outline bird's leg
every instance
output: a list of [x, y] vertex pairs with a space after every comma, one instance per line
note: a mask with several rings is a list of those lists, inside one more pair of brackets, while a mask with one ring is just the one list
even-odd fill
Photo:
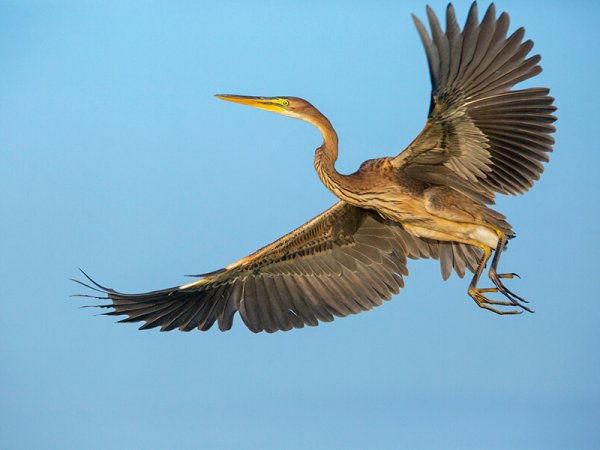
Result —
[[507, 306], [513, 306], [516, 304], [512, 301], [498, 301], [490, 299], [482, 294], [487, 293], [494, 293], [500, 290], [497, 288], [485, 288], [481, 289], [476, 286], [491, 255], [491, 248], [482, 244], [483, 253], [484, 253], [482, 258], [471, 282], [468, 289], [468, 293], [471, 298], [473, 298], [478, 305], [480, 307], [501, 315], [508, 314], [520, 314], [521, 311], [514, 310], [502, 311], [490, 305]]
[[514, 306], [518, 306], [523, 309], [529, 312], [534, 312], [531, 309], [521, 303], [521, 302], [528, 303], [525, 299], [510, 291], [501, 281], [501, 279], [511, 279], [515, 277], [520, 277], [515, 273], [509, 273], [497, 274], [497, 268], [502, 252], [506, 246], [507, 238], [504, 233], [497, 231], [499, 237], [498, 242], [488, 275], [490, 279], [494, 284], [499, 292], [509, 299]]

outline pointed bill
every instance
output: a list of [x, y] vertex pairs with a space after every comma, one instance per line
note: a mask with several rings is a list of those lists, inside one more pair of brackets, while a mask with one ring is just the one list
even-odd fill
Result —
[[223, 100], [246, 105], [265, 110], [280, 113], [280, 114], [285, 112], [285, 108], [289, 103], [287, 99], [276, 97], [262, 97], [248, 96], [224, 94], [218, 94], [214, 96]]

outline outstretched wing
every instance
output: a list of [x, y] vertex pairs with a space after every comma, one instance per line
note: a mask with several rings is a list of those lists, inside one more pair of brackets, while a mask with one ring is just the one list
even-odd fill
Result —
[[128, 315], [121, 322], [145, 322], [141, 330], [160, 326], [162, 332], [178, 328], [184, 331], [195, 329], [207, 330], [217, 321], [222, 331], [232, 328], [234, 314], [238, 311], [244, 322], [252, 332], [287, 330], [332, 321], [334, 316], [341, 317], [371, 309], [398, 292], [404, 284], [403, 277], [408, 274], [406, 266], [407, 258], [442, 258], [444, 276], [448, 276], [453, 267], [461, 277], [466, 267], [473, 271], [477, 263], [476, 249], [465, 246], [453, 248], [439, 247], [451, 244], [417, 238], [408, 233], [399, 224], [382, 219], [377, 213], [338, 202], [337, 204], [299, 228], [255, 253], [201, 279], [183, 286], [140, 294], [124, 294], [102, 286], [89, 279], [112, 303], [100, 306], [113, 309], [106, 315]]
[[540, 73], [539, 55], [526, 58], [534, 45], [530, 40], [523, 42], [524, 29], [520, 28], [507, 38], [509, 15], [503, 12], [497, 19], [494, 4], [490, 5], [481, 23], [478, 22], [477, 7], [473, 2], [463, 31], [459, 28], [452, 5], [448, 5], [444, 32], [431, 8], [427, 7], [427, 13], [432, 33], [431, 39], [420, 19], [413, 17], [426, 52], [432, 84], [431, 105], [425, 128], [409, 147], [393, 160], [394, 165], [413, 177], [429, 183], [447, 185], [481, 202], [492, 203], [495, 193], [518, 194], [526, 192], [541, 175], [554, 141], [551, 135], [555, 130], [552, 124], [556, 119], [552, 114], [555, 109], [547, 88], [533, 88], [513, 90], [513, 86]]

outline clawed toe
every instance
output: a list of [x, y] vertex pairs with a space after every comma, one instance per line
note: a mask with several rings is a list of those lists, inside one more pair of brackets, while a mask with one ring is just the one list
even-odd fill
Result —
[[510, 279], [515, 278], [515, 277], [520, 279], [521, 277], [519, 274], [515, 273], [504, 273], [502, 274], [496, 274], [497, 278], [504, 279]]
[[528, 303], [528, 301], [520, 296], [516, 294], [506, 287], [500, 280], [503, 279], [511, 279], [515, 277], [521, 278], [515, 273], [511, 273], [497, 274], [493, 268], [489, 272], [489, 276], [490, 280], [494, 283], [500, 293], [501, 293], [510, 300], [513, 305], [518, 306], [525, 310], [529, 312], [533, 312], [534, 311], [522, 304], [523, 303]]
[[468, 293], [482, 309], [486, 309], [500, 315], [513, 314], [521, 314], [523, 311], [515, 310], [500, 310], [490, 305], [503, 306], [516, 306], [533, 313], [530, 309], [511, 298], [507, 296], [508, 301], [493, 300], [482, 294], [487, 293], [491, 293], [502, 292], [497, 288], [477, 288], [471, 287], [468, 292]]
[[502, 311], [488, 305], [488, 304], [483, 303], [479, 304], [478, 302], [478, 305], [482, 308], [486, 309], [500, 315], [515, 315], [523, 313], [521, 312], [523, 311], [513, 310]]

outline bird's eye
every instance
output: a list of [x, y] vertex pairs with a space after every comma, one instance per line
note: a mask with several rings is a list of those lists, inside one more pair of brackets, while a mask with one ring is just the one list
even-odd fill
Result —
[[283, 106], [289, 106], [289, 101], [284, 99], [285, 100], [281, 100], [283, 101], [281, 102]]

